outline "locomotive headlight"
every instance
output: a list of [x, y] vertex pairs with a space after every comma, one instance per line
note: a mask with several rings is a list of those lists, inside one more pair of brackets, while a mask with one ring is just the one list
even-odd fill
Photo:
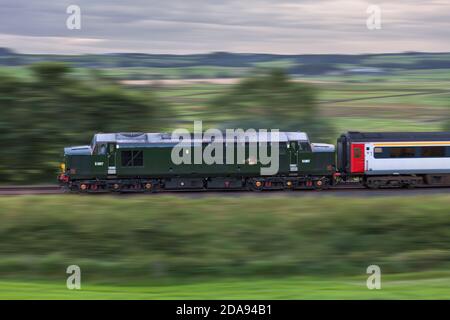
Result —
[[66, 171], [66, 168], [65, 163], [61, 163], [60, 166], [61, 171], [64, 172]]

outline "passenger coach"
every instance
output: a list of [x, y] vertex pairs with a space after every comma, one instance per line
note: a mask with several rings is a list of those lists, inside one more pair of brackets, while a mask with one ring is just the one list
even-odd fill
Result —
[[445, 185], [450, 185], [450, 132], [433, 132], [411, 133], [402, 132], [382, 133], [349, 132], [340, 136], [337, 142], [337, 168], [344, 180], [358, 180], [368, 187], [373, 188], [392, 186]]

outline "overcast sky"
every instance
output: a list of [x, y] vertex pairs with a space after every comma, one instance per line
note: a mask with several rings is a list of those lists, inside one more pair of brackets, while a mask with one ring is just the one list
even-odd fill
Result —
[[[121, 52], [174, 53], [179, 54], [218, 51], [275, 53], [284, 54], [389, 52], [420, 51], [437, 52], [450, 51], [450, 0], [402, 0], [380, 1], [348, 0], [127, 0], [0, 0], [0, 47], [8, 47], [22, 53], [60, 53], [67, 54]], [[81, 8], [81, 30], [70, 30], [66, 27], [67, 7], [74, 4]], [[370, 4], [378, 5], [381, 10], [381, 30], [367, 30], [366, 21], [369, 15], [366, 11]]]

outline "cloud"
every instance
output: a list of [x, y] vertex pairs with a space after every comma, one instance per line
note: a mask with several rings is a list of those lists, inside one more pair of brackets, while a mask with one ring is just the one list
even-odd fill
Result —
[[44, 36], [27, 36], [4, 34], [0, 34], [0, 43], [7, 47], [14, 49], [21, 48], [21, 52], [59, 53], [66, 54], [85, 52], [102, 52], [105, 45], [105, 40], [103, 39], [88, 38], [68, 37]]
[[[1, 46], [6, 46], [22, 52], [66, 53], [137, 52], [162, 53], [186, 53], [219, 51], [285, 53], [345, 53], [409, 51], [450, 51], [450, 2], [443, 0], [432, 0], [425, 2], [416, 0], [376, 1], [382, 11], [382, 30], [371, 31], [366, 28], [367, 8], [373, 1], [357, 0], [276, 0], [248, 0], [244, 1], [230, 0], [170, 0], [166, 1], [146, 0], [95, 0], [66, 0], [54, 1], [4, 0], [0, 14], [0, 32], [3, 36]], [[82, 30], [67, 30], [66, 25], [66, 8], [75, 2], [81, 7]]]

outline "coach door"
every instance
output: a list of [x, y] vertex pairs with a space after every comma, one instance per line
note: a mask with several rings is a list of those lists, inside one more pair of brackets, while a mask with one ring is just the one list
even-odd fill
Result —
[[108, 146], [108, 156], [107, 154], [108, 160], [108, 175], [115, 175], [116, 173], [116, 147], [115, 143], [109, 143]]
[[351, 173], [364, 173], [365, 169], [365, 144], [363, 143], [352, 143], [351, 146]]

